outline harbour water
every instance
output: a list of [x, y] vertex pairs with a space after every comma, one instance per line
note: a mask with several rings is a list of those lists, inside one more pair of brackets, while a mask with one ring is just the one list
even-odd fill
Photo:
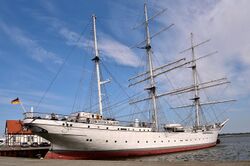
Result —
[[0, 157], [0, 165], [7, 166], [13, 165], [26, 166], [32, 166], [36, 163], [35, 165], [40, 166], [59, 166], [63, 165], [80, 166], [84, 165], [95, 166], [101, 165], [104, 166], [111, 166], [115, 165], [126, 166], [159, 166], [163, 165], [176, 166], [197, 166], [201, 165], [205, 166], [209, 166], [213, 165], [217, 166], [235, 166], [233, 165], [242, 166], [246, 166], [250, 165], [250, 135], [244, 135], [238, 135], [226, 136], [220, 137], [221, 143], [215, 147], [207, 149], [187, 152], [146, 157], [134, 158], [119, 160], [64, 160], [44, 160], [27, 158], [15, 157]]
[[170, 154], [154, 156], [142, 157], [138, 158], [128, 159], [126, 160], [145, 161], [167, 161], [171, 162], [180, 161], [202, 161], [206, 162], [213, 161], [243, 161], [250, 160], [250, 134], [243, 134], [239, 135], [228, 135], [220, 136], [219, 138], [221, 142], [220, 144], [219, 144], [215, 147], [210, 148], [201, 150]]

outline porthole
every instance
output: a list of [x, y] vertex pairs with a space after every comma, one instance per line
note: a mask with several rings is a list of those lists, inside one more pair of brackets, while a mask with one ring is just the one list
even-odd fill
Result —
[[105, 141], [108, 142], [108, 140]]
[[127, 141], [124, 142], [127, 143]]
[[91, 142], [92, 142], [92, 139], [88, 140]]
[[107, 126], [106, 129], [109, 129]]
[[139, 141], [136, 142], [139, 143]]
[[89, 139], [86, 139], [86, 141], [89, 141]]
[[64, 122], [62, 125], [65, 126]]
[[148, 141], [145, 142], [148, 143]]
[[90, 128], [89, 124], [88, 127], [89, 128]]
[[116, 139], [114, 142], [117, 143]]
[[153, 142], [156, 143], [156, 141]]
[[161, 142], [163, 143], [163, 139]]
[[71, 128], [73, 125], [74, 124], [70, 124]]

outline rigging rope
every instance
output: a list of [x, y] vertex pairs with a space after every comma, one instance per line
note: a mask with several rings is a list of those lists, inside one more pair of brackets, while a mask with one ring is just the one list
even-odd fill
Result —
[[[108, 69], [105, 65], [106, 64], [102, 63], [103, 66], [106, 71], [112, 78], [113, 81], [114, 79], [114, 81], [125, 94], [130, 100], [132, 99], [128, 93], [124, 90], [121, 84], [117, 81], [113, 75]], [[141, 111], [139, 107], [138, 108], [137, 104], [134, 104], [135, 107], [140, 111]]]
[[[41, 97], [38, 103], [35, 108], [36, 108], [37, 111], [39, 107], [42, 102], [50, 89], [53, 84], [57, 78], [58, 76], [61, 72], [66, 63], [66, 62], [72, 54], [74, 50], [77, 46], [77, 45], [78, 44], [74, 45], [70, 51], [69, 52], [67, 56], [65, 56], [65, 57], [62, 64], [61, 65], [58, 70], [56, 74], [53, 78], [49, 85]], [[83, 30], [76, 41], [76, 43], [77, 43], [80, 41], [82, 36], [85, 32], [87, 28], [90, 23], [90, 19], [89, 21], [86, 26], [85, 26]]]
[[[172, 82], [168, 77], [167, 74], [163, 74], [170, 84], [170, 87], [171, 85], [174, 90], [175, 88], [175, 87]], [[184, 120], [177, 111], [174, 111], [175, 113], [181, 120], [182, 122]], [[160, 64], [158, 58], [154, 55], [153, 51], [152, 54], [154, 57], [154, 58], [158, 64]], [[163, 97], [163, 100], [167, 103], [170, 108], [172, 107], [168, 101], [166, 101], [168, 100]], [[179, 95], [177, 95], [177, 97], [182, 104], [184, 103], [182, 99], [181, 99]]]

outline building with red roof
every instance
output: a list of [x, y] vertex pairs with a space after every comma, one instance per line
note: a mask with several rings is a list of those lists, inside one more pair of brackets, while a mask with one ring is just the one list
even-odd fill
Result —
[[39, 136], [32, 133], [31, 130], [28, 129], [24, 126], [22, 121], [20, 120], [6, 120], [5, 132], [6, 140], [6, 144], [11, 146], [14, 145], [19, 145], [24, 142], [26, 142], [30, 144], [34, 142], [37, 142], [38, 144], [42, 142], [48, 142], [47, 140]]

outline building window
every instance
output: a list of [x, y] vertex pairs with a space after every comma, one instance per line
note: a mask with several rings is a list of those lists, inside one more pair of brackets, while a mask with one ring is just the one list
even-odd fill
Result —
[[13, 136], [13, 142], [16, 142], [16, 136]]

